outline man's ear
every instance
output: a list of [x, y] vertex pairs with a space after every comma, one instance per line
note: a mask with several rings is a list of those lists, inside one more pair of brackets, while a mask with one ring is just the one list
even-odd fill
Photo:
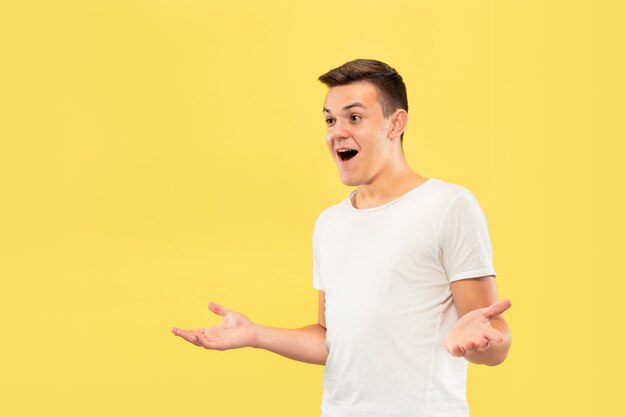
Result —
[[390, 129], [387, 136], [391, 139], [399, 138], [404, 131], [407, 125], [408, 121], [408, 113], [403, 109], [397, 109], [390, 117]]

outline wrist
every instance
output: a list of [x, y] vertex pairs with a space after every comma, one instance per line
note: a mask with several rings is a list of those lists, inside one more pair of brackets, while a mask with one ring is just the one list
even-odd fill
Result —
[[265, 334], [265, 326], [260, 325], [253, 323], [252, 326], [252, 338], [250, 343], [250, 347], [255, 348], [262, 348], [262, 341], [264, 340]]

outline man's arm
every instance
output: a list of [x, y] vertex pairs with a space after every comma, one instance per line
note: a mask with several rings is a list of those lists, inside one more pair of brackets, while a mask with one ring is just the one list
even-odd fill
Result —
[[257, 325], [256, 330], [256, 339], [252, 347], [265, 349], [289, 358], [304, 362], [316, 364], [325, 365], [328, 353], [326, 347], [325, 297], [325, 293], [320, 290], [318, 300], [318, 323], [298, 329], [286, 329]]
[[511, 333], [501, 313], [509, 308], [511, 304], [509, 300], [498, 301], [497, 292], [494, 275], [458, 280], [451, 283], [451, 288], [454, 302], [460, 318], [448, 336], [446, 344], [449, 351], [455, 356], [463, 356], [468, 362], [493, 366], [502, 363], [506, 358], [511, 342]]
[[173, 328], [172, 333], [183, 338], [194, 345], [215, 350], [225, 350], [246, 347], [262, 348], [292, 359], [308, 363], [325, 365], [327, 359], [325, 311], [325, 293], [320, 290], [318, 305], [318, 323], [297, 329], [287, 329], [264, 326], [254, 323], [246, 316], [238, 312], [229, 310], [215, 303], [209, 303], [209, 310], [225, 318], [219, 325], [200, 329], [188, 330]]

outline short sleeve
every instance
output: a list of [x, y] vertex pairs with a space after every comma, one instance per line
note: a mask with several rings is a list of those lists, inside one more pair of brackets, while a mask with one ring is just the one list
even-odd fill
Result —
[[468, 190], [456, 198], [450, 205], [444, 216], [439, 232], [439, 244], [440, 258], [449, 281], [453, 281], [468, 278], [490, 275], [496, 275], [493, 265], [492, 247], [486, 217], [474, 194]]
[[324, 290], [323, 288], [319, 270], [318, 252], [316, 235], [317, 221], [313, 233], [312, 243], [313, 253], [313, 287], [319, 290]]

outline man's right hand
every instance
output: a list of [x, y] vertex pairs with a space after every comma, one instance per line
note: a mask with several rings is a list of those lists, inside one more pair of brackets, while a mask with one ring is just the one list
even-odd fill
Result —
[[229, 310], [214, 302], [210, 302], [208, 308], [214, 313], [224, 317], [220, 324], [206, 328], [187, 330], [176, 328], [172, 328], [172, 333], [183, 338], [194, 345], [216, 350], [225, 350], [253, 346], [256, 340], [256, 325], [246, 316], [238, 312]]
[[328, 353], [326, 345], [326, 328], [318, 323], [296, 329], [287, 329], [265, 326], [254, 323], [246, 316], [240, 313], [226, 309], [218, 304], [211, 302], [208, 307], [214, 313], [224, 317], [220, 324], [205, 328], [190, 330], [172, 328], [172, 333], [183, 338], [194, 345], [215, 350], [225, 350], [246, 347], [250, 347], [268, 350], [289, 358], [308, 363], [324, 365], [327, 359]]

